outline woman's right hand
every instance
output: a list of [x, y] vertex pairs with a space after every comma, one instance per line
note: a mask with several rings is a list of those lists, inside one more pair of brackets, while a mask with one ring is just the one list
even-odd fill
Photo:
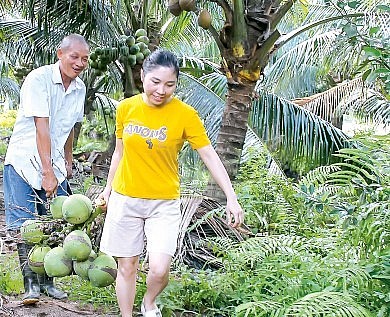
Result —
[[99, 195], [96, 199], [95, 201], [96, 205], [99, 205], [102, 209], [102, 210], [106, 211], [107, 209], [107, 205], [111, 192], [111, 187], [105, 187], [104, 189]]

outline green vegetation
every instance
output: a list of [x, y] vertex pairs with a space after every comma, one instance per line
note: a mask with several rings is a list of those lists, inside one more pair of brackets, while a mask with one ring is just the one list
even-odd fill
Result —
[[[277, 28], [281, 36], [271, 50], [260, 59], [254, 58], [261, 41], [276, 41], [276, 24], [262, 21], [265, 31], [257, 34], [250, 18], [263, 10], [261, 1], [244, 1], [245, 10], [233, 10], [235, 27], [223, 20], [224, 12], [212, 1], [196, 2], [211, 14], [212, 34], [199, 27], [196, 14], [174, 9], [172, 0], [168, 11], [165, 2], [151, 1], [139, 11], [132, 10], [131, 1], [119, 1], [116, 6], [62, 1], [54, 9], [48, 1], [20, 2], [14, 10], [25, 13], [26, 22], [0, 21], [1, 45], [5, 51], [17, 52], [8, 57], [0, 53], [0, 60], [4, 65], [0, 78], [0, 94], [17, 99], [17, 91], [9, 82], [24, 68], [17, 80], [22, 80], [30, 65], [38, 66], [53, 59], [59, 35], [56, 25], [63, 25], [67, 34], [82, 29], [92, 44], [91, 67], [83, 75], [89, 93], [86, 104], [87, 115], [75, 151], [79, 153], [106, 149], [114, 128], [114, 106], [108, 103], [105, 96], [113, 96], [116, 101], [140, 89], [137, 57], [108, 64], [99, 55], [123, 56], [147, 49], [133, 45], [141, 40], [175, 51], [180, 58], [181, 74], [178, 96], [195, 107], [205, 121], [207, 131], [215, 145], [220, 126], [237, 128], [236, 133], [222, 133], [219, 150], [230, 165], [240, 202], [246, 211], [246, 224], [251, 233], [242, 241], [216, 235], [201, 221], [221, 214], [223, 210], [212, 210], [187, 230], [204, 229], [202, 238], [191, 243], [196, 252], [206, 250], [209, 261], [187, 265], [177, 262], [172, 267], [171, 282], [160, 297], [164, 315], [219, 316], [309, 317], [316, 316], [386, 317], [390, 315], [390, 186], [390, 138], [364, 134], [351, 140], [340, 130], [344, 114], [354, 115], [365, 122], [372, 122], [389, 126], [389, 39], [387, 35], [390, 8], [376, 0], [307, 2], [287, 1], [270, 10], [277, 20], [284, 15]], [[72, 299], [117, 311], [114, 287], [96, 288], [74, 276], [58, 279]], [[187, 145], [180, 155], [183, 190], [200, 192], [207, 187], [208, 175]], [[21, 279], [15, 254], [0, 259], [0, 293], [21, 293]], [[241, 146], [247, 131], [244, 112], [250, 109], [248, 125], [256, 136], [254, 144], [264, 144], [252, 151], [245, 163], [239, 164]], [[91, 176], [78, 175], [74, 192], [84, 193], [96, 180]], [[145, 272], [140, 269], [136, 301], [138, 308], [145, 288]], [[247, 67], [251, 57], [253, 64], [270, 62], [261, 71], [261, 76]], [[276, 176], [268, 166], [276, 159], [281, 170]], [[133, 39], [129, 34], [143, 26], [146, 32]], [[9, 136], [11, 126], [0, 126], [2, 136]], [[230, 37], [236, 33], [251, 35], [247, 42], [243, 36]], [[232, 56], [243, 52], [240, 48], [250, 50], [246, 56]], [[121, 36], [127, 47], [116, 47]], [[295, 177], [291, 180], [283, 176], [283, 171]], [[0, 154], [5, 153], [6, 145], [1, 143]], [[42, 9], [37, 14], [33, 7], [39, 4]], [[221, 119], [223, 111], [230, 108], [228, 115]], [[29, 37], [35, 31], [36, 41]], [[133, 65], [125, 70], [121, 65]]]

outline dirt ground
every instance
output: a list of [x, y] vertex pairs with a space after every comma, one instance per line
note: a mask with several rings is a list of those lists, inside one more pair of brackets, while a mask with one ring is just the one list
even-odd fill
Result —
[[[41, 295], [40, 301], [34, 305], [26, 306], [23, 305], [21, 300], [22, 294], [15, 296], [8, 296], [0, 293], [0, 317], [18, 317], [22, 316], [35, 317], [65, 317], [88, 316], [103, 316], [105, 317], [118, 316], [118, 314], [114, 314], [104, 313], [93, 308], [92, 305], [80, 305], [79, 303], [68, 300], [63, 301], [53, 299], [47, 296]], [[5, 225], [4, 204], [2, 190], [2, 179], [0, 174], [0, 240], [2, 253], [0, 257], [4, 255], [7, 252], [13, 252], [16, 248], [15, 244], [6, 234]]]

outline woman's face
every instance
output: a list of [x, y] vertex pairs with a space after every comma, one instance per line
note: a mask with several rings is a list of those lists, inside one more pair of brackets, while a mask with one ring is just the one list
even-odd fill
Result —
[[142, 69], [141, 72], [141, 78], [143, 82], [144, 94], [147, 100], [144, 100], [148, 105], [157, 107], [162, 106], [170, 100], [172, 95], [175, 91], [177, 82], [176, 72], [173, 68], [162, 66], [158, 66], [145, 73]]

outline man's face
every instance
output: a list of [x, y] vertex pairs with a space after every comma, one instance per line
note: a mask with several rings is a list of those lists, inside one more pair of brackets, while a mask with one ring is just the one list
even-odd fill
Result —
[[89, 50], [88, 46], [83, 43], [79, 42], [75, 42], [70, 45], [70, 47], [66, 49], [59, 49], [57, 52], [58, 59], [60, 60], [60, 67], [61, 73], [63, 77], [68, 78], [72, 80], [76, 78], [87, 66], [88, 64]]

